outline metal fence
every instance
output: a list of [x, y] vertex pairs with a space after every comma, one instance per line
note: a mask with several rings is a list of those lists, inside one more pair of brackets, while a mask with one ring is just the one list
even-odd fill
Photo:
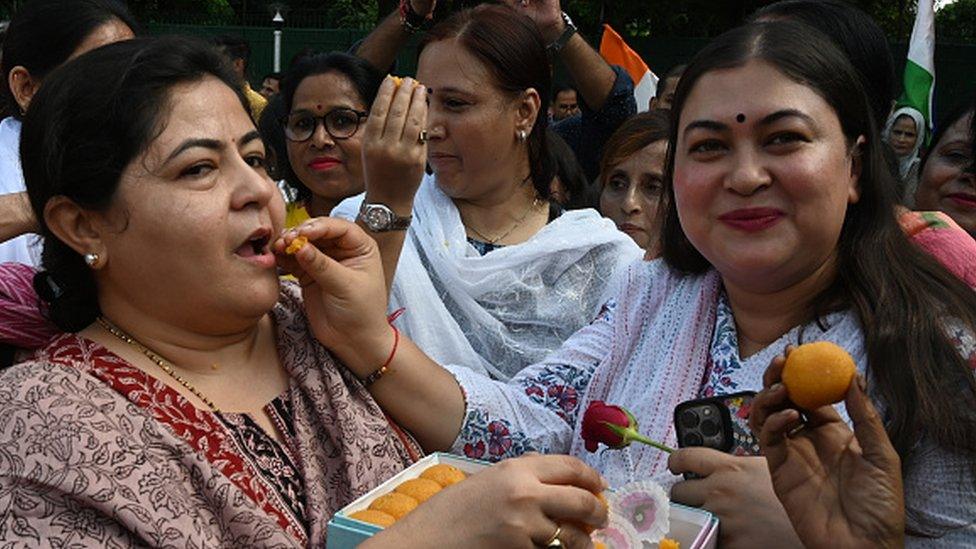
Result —
[[[939, 44], [936, 50], [936, 85], [935, 107], [937, 115], [963, 100], [971, 101], [976, 89], [972, 71], [976, 64], [976, 44]], [[150, 32], [157, 34], [188, 34], [200, 36], [231, 34], [242, 36], [250, 42], [252, 49], [250, 76], [255, 86], [263, 75], [271, 72], [273, 65], [273, 29], [269, 27], [249, 27], [218, 25], [183, 25], [150, 23]], [[285, 27], [282, 40], [282, 67], [286, 68], [294, 55], [307, 48], [319, 51], [346, 51], [369, 33], [363, 30], [291, 28]], [[656, 73], [662, 75], [674, 65], [687, 62], [709, 40], [692, 38], [631, 38], [628, 42], [649, 64]], [[416, 67], [416, 38], [398, 56], [397, 72], [403, 75], [414, 74]], [[891, 47], [898, 73], [902, 72], [907, 52], [907, 43], [893, 43]], [[564, 68], [556, 66], [556, 81], [568, 81], [568, 76]], [[589, 40], [596, 45], [598, 40]]]

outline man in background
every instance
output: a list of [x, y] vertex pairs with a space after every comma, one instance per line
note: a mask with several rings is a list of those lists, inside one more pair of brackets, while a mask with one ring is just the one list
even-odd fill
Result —
[[273, 96], [280, 92], [280, 83], [282, 76], [282, 72], [274, 72], [265, 76], [262, 80], [262, 86], [259, 92], [266, 99], [270, 101]]
[[566, 85], [557, 85], [554, 89], [553, 97], [550, 108], [551, 119], [554, 121], [559, 121], [570, 117], [580, 112], [578, 101], [578, 97], [577, 90], [570, 86]]
[[217, 48], [231, 63], [249, 103], [252, 116], [254, 120], [258, 120], [267, 103], [267, 99], [252, 89], [247, 79], [247, 72], [251, 51], [250, 45], [243, 37], [232, 35], [223, 35], [215, 38], [214, 43]]
[[659, 83], [655, 97], [651, 98], [649, 106], [651, 110], [658, 109], [665, 109], [670, 110], [673, 102], [675, 92], [679, 81], [687, 65], [681, 64], [671, 68], [665, 76]]

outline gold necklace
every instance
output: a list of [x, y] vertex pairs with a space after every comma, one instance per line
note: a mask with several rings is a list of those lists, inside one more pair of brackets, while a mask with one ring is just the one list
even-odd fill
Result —
[[535, 198], [529, 205], [520, 217], [510, 229], [503, 234], [493, 239], [489, 238], [474, 227], [469, 225], [465, 225], [466, 228], [470, 230], [483, 241], [490, 245], [494, 245], [498, 242], [504, 239], [515, 231], [525, 220], [534, 208], [537, 208], [541, 202], [538, 198]]
[[219, 408], [207, 397], [199, 390], [188, 381], [177, 373], [171, 363], [154, 352], [105, 318], [101, 316], [97, 319], [100, 325], [113, 335], [122, 341], [138, 349], [153, 362], [159, 366], [166, 374], [179, 383], [207, 405], [214, 413], [220, 413]]

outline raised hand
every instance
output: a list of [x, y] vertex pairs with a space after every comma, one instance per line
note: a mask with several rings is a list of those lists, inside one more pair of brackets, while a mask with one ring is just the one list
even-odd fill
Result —
[[424, 16], [428, 16], [433, 13], [436, 7], [437, 0], [410, 0], [411, 7], [415, 13]]
[[904, 538], [904, 508], [900, 458], [889, 441], [878, 413], [865, 392], [863, 379], [859, 376], [849, 389], [845, 402], [847, 410], [854, 424], [853, 432], [830, 405], [807, 413], [807, 423], [797, 431], [801, 414], [794, 409], [780, 380], [785, 357], [777, 357], [764, 375], [765, 389], [753, 400], [750, 423], [765, 453], [775, 492], [782, 503], [798, 535], [808, 547], [902, 547]]
[[547, 43], [555, 41], [562, 33], [564, 29], [564, 23], [561, 15], [562, 11], [560, 0], [504, 0], [505, 3], [532, 19], [536, 24]]
[[426, 160], [426, 143], [421, 138], [421, 132], [426, 130], [427, 118], [427, 88], [411, 78], [401, 80], [388, 76], [381, 86], [364, 129], [362, 152], [367, 196], [368, 201], [385, 203], [402, 215], [409, 215], [414, 195], [423, 177]]

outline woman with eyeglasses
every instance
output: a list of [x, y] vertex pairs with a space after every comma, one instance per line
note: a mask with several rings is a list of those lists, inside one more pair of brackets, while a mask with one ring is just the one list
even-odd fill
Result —
[[368, 62], [340, 52], [307, 57], [297, 63], [286, 75], [281, 85], [281, 92], [287, 114], [280, 121], [284, 131], [288, 162], [282, 175], [288, 184], [297, 191], [298, 203], [304, 206], [304, 212], [289, 212], [289, 222], [302, 222], [310, 215], [314, 217], [327, 216], [340, 201], [363, 191], [364, 183], [361, 153], [362, 139], [361, 127], [382, 81], [382, 76]]

